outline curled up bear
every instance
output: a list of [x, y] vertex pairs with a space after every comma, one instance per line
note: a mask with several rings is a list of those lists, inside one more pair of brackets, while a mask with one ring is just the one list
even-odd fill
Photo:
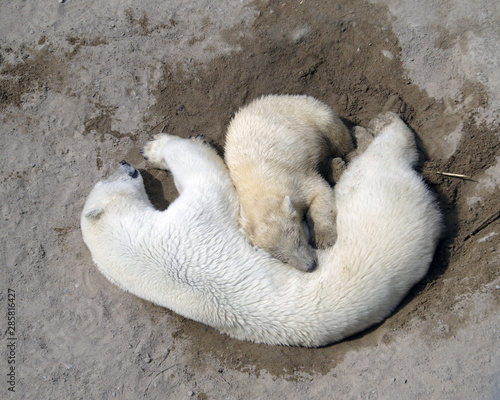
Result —
[[162, 134], [145, 146], [144, 154], [154, 166], [171, 171], [180, 196], [164, 211], [156, 210], [147, 197], [140, 172], [126, 163], [121, 163], [114, 174], [96, 184], [87, 199], [81, 217], [82, 234], [97, 267], [109, 280], [126, 291], [192, 319], [211, 326], [234, 338], [262, 343], [307, 346], [321, 346], [335, 342], [380, 322], [390, 314], [411, 288], [428, 270], [441, 231], [441, 216], [435, 201], [422, 179], [412, 168], [418, 158], [413, 133], [396, 114], [382, 114], [373, 124], [376, 137], [363, 154], [352, 160], [336, 185], [337, 239], [333, 246], [317, 252], [317, 268], [313, 273], [305, 274], [252, 245], [240, 228], [238, 196], [224, 162], [211, 147], [203, 142]]

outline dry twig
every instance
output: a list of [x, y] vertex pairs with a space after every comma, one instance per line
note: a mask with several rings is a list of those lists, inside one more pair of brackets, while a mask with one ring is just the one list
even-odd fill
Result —
[[457, 178], [467, 180], [476, 181], [473, 179], [469, 176], [461, 174], [450, 173], [446, 172], [436, 171], [429, 171], [434, 173], [449, 177]]

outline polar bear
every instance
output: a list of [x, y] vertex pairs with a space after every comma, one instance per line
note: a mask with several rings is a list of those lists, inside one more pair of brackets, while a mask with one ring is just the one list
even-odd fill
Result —
[[89, 195], [82, 212], [81, 225], [83, 237], [99, 270], [112, 282], [132, 294], [212, 327], [235, 338], [276, 345], [322, 346], [336, 342], [380, 322], [391, 313], [413, 285], [424, 276], [432, 259], [441, 228], [441, 218], [435, 200], [420, 177], [411, 167], [418, 157], [413, 134], [395, 114], [385, 114], [375, 124], [378, 135], [363, 154], [352, 161], [336, 185], [337, 219], [337, 241], [333, 247], [318, 251], [318, 267], [314, 274], [305, 274], [276, 259], [263, 250], [251, 245], [240, 228], [238, 220], [238, 198], [226, 166], [212, 148], [198, 140], [183, 139], [170, 135], [159, 135], [145, 147], [144, 154], [155, 166], [171, 170], [180, 196], [164, 211], [155, 210], [147, 197], [140, 172], [123, 161], [113, 176], [98, 183]]
[[316, 267], [316, 253], [309, 245], [302, 221], [307, 211], [308, 230], [315, 246], [322, 249], [332, 246], [336, 237], [336, 206], [333, 189], [318, 173], [318, 164], [329, 156], [342, 157], [353, 150], [353, 143], [349, 132], [338, 116], [327, 105], [312, 97], [301, 95], [271, 95], [259, 98], [238, 111], [230, 123], [226, 137], [225, 159], [240, 200], [240, 223], [253, 244], [267, 251], [280, 260], [300, 270], [311, 272]]

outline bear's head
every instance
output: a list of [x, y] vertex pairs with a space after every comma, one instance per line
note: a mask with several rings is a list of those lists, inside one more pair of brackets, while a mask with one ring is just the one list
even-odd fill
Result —
[[111, 211], [120, 213], [129, 209], [132, 205], [143, 203], [145, 200], [148, 205], [150, 203], [145, 191], [142, 177], [139, 171], [134, 168], [125, 161], [121, 161], [120, 165], [114, 173], [107, 178], [102, 180], [96, 184], [87, 199], [82, 212], [82, 224], [86, 220], [90, 222], [99, 220], [104, 213]]

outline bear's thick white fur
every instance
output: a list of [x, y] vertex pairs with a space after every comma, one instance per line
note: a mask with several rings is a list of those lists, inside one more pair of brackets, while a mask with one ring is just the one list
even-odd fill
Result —
[[270, 95], [255, 100], [238, 111], [229, 125], [225, 145], [225, 159], [240, 202], [240, 222], [251, 243], [267, 251], [280, 260], [302, 271], [312, 271], [316, 265], [316, 252], [309, 246], [302, 222], [307, 210], [311, 238], [318, 248], [324, 249], [333, 245], [336, 237], [336, 204], [333, 190], [318, 172], [318, 164], [328, 157], [342, 157], [354, 149], [351, 136], [339, 117], [325, 104], [309, 96], [297, 95]]
[[310, 274], [305, 274], [279, 261], [264, 251], [251, 245], [240, 231], [238, 220], [238, 199], [227, 169], [215, 151], [204, 143], [163, 134], [145, 148], [145, 155], [157, 166], [172, 171], [180, 196], [163, 212], [155, 210], [146, 196], [141, 175], [132, 167], [123, 163], [112, 177], [98, 183], [90, 194], [82, 212], [81, 225], [84, 240], [101, 272], [111, 281], [128, 292], [217, 329], [235, 338], [271, 344], [319, 346], [335, 342], [365, 329], [387, 317], [409, 290], [427, 272], [439, 235], [441, 218], [433, 197], [412, 167], [417, 157], [413, 134], [395, 114], [386, 114], [375, 124], [379, 134], [364, 153], [352, 161], [336, 186], [338, 240], [332, 248], [318, 252], [318, 269]]

